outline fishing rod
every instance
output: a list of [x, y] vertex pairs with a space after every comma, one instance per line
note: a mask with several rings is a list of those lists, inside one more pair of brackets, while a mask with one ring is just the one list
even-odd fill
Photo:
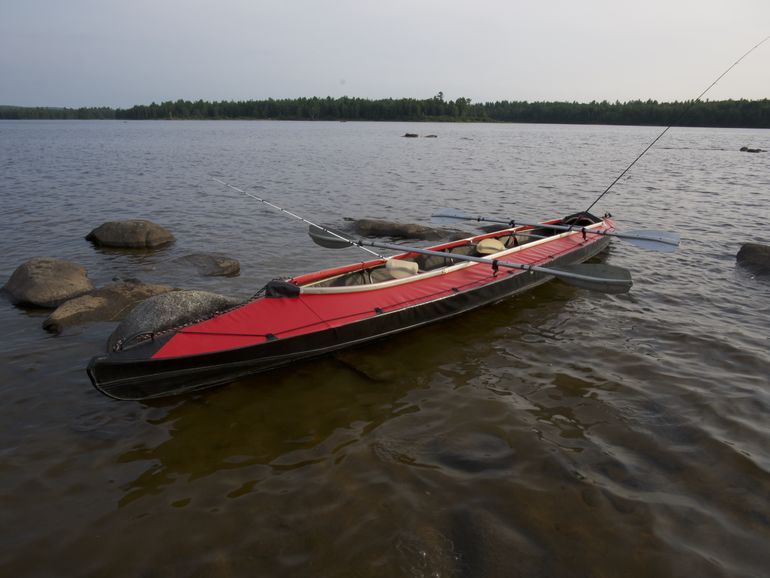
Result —
[[[347, 241], [347, 239], [339, 234], [339, 233], [316, 224], [294, 213], [253, 194], [227, 183], [216, 177], [212, 177], [214, 181], [219, 183], [229, 188], [252, 198], [295, 219], [299, 220], [312, 227], [315, 227], [327, 233], [331, 236]], [[381, 259], [387, 258], [365, 247], [358, 245], [360, 249]]]
[[770, 39], [769, 35], [762, 40], [746, 52], [731, 65], [710, 84], [700, 95], [690, 102], [688, 106], [659, 134], [651, 142], [610, 184], [589, 206], [582, 214], [587, 214], [620, 180], [668, 131], [671, 128], [679, 123], [700, 99], [726, 75], [744, 59], [763, 44]]

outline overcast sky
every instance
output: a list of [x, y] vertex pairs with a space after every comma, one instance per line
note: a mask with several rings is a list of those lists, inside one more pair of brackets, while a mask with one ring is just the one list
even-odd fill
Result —
[[[0, 9], [0, 104], [39, 106], [103, 106], [120, 107], [179, 99], [234, 100], [312, 96], [352, 96], [368, 98], [430, 97], [441, 91], [451, 100], [461, 96], [477, 101], [510, 100], [691, 100], [748, 49], [770, 34], [770, 0], [506, 0], [3, 0]], [[770, 98], [770, 40], [709, 91], [706, 98]]]

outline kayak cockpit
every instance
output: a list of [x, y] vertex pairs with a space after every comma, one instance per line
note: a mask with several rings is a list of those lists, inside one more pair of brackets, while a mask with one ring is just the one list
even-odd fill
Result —
[[[412, 278], [430, 276], [474, 265], [466, 261], [460, 261], [437, 255], [427, 255], [412, 253], [406, 253], [383, 260], [379, 259], [363, 263], [341, 270], [328, 271], [326, 275], [310, 279], [298, 278], [292, 281], [300, 285], [302, 293], [324, 293], [335, 288], [347, 288], [356, 287], [362, 289], [383, 284], [392, 285], [398, 282], [409, 282]], [[559, 234], [569, 234], [547, 228], [534, 226], [520, 227], [505, 229], [471, 238], [448, 243], [430, 248], [435, 251], [451, 254], [485, 258], [507, 257], [527, 245], [539, 242]]]

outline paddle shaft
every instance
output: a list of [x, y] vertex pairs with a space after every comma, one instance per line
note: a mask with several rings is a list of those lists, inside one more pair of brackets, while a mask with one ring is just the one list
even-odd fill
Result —
[[374, 247], [399, 251], [405, 251], [430, 256], [437, 256], [452, 260], [484, 263], [496, 266], [546, 274], [561, 278], [623, 286], [629, 283], [624, 280], [600, 278], [557, 270], [535, 265], [514, 263], [506, 261], [466, 255], [454, 254], [446, 252], [412, 247], [405, 247], [401, 245], [381, 242], [359, 240], [352, 243], [361, 246], [366, 245]]
[[585, 227], [572, 225], [561, 225], [538, 223], [528, 223], [512, 220], [507, 221], [480, 216], [477, 217], [445, 214], [438, 214], [437, 217], [444, 218], [454, 218], [460, 220], [467, 220], [507, 225], [512, 228], [518, 225], [535, 227], [561, 231], [576, 231], [585, 234], [591, 234], [615, 237], [624, 239], [648, 241], [670, 245], [677, 247], [678, 243], [658, 237], [638, 235], [628, 235], [621, 233], [589, 229]]

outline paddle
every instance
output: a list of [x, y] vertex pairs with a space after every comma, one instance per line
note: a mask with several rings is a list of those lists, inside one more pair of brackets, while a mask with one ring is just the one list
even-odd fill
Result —
[[526, 223], [510, 220], [500, 220], [488, 217], [467, 215], [456, 209], [446, 208], [432, 215], [432, 220], [439, 224], [450, 224], [457, 220], [475, 221], [502, 224], [511, 227], [518, 225], [531, 226], [561, 231], [577, 231], [586, 234], [594, 234], [615, 237], [625, 240], [634, 245], [645, 249], [663, 252], [671, 252], [675, 251], [680, 241], [680, 236], [673, 232], [654, 230], [637, 230], [624, 233], [613, 233], [589, 229], [579, 226], [543, 224], [539, 223]]
[[[309, 233], [314, 242], [326, 248], [339, 248], [355, 246], [386, 261], [386, 258], [363, 245], [443, 257], [451, 260], [472, 261], [490, 264], [494, 267], [499, 266], [549, 274], [577, 286], [607, 293], [624, 293], [629, 291], [632, 285], [630, 272], [622, 268], [606, 265], [574, 265], [558, 268], [549, 268], [524, 264], [518, 264], [502, 261], [409, 247], [393, 244], [359, 240], [355, 241], [338, 231], [320, 226], [296, 214], [251, 193], [245, 191], [214, 177], [213, 180], [231, 189], [244, 194], [268, 206], [309, 225]], [[601, 271], [602, 276], [592, 275], [595, 271]]]
[[374, 241], [354, 240], [347, 238], [342, 233], [311, 224], [308, 231], [310, 237], [318, 245], [328, 248], [341, 248], [353, 246], [368, 246], [432, 256], [436, 256], [457, 261], [466, 261], [490, 264], [494, 267], [503, 267], [551, 275], [568, 283], [586, 289], [614, 294], [625, 293], [629, 291], [632, 285], [630, 271], [620, 267], [600, 264], [580, 264], [557, 267], [545, 267], [527, 264], [514, 263], [507, 261], [445, 252]]

